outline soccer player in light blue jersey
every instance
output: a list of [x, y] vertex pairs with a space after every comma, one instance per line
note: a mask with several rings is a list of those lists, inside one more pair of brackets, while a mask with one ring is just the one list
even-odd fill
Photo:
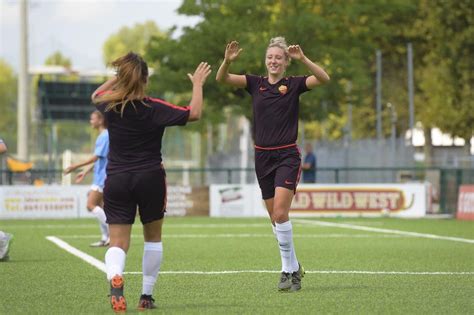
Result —
[[103, 208], [103, 192], [106, 176], [107, 157], [109, 149], [109, 136], [104, 117], [99, 111], [94, 111], [90, 117], [90, 123], [93, 128], [99, 130], [100, 133], [96, 140], [94, 154], [87, 160], [81, 163], [75, 164], [70, 166], [64, 170], [65, 175], [79, 168], [86, 166], [82, 171], [77, 174], [75, 182], [80, 183], [87, 174], [93, 169], [93, 182], [90, 190], [88, 194], [87, 209], [98, 219], [102, 236], [100, 241], [89, 244], [93, 247], [103, 247], [109, 245], [109, 230], [106, 221], [106, 217]]

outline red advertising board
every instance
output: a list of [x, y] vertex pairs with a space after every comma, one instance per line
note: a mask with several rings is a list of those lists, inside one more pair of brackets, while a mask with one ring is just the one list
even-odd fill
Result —
[[468, 220], [474, 220], [474, 185], [462, 185], [459, 190], [458, 201], [457, 215], [457, 219]]
[[325, 216], [338, 215], [395, 215], [401, 217], [423, 217], [426, 213], [428, 204], [427, 199], [427, 185], [423, 183], [412, 183], [408, 184], [307, 184], [301, 184], [298, 188], [290, 209], [292, 215], [301, 215], [316, 214]]
[[385, 209], [389, 211], [394, 211], [403, 210], [406, 206], [406, 197], [403, 191], [398, 189], [384, 189], [370, 188], [348, 189], [341, 188], [339, 189], [313, 189], [309, 190], [301, 189], [297, 191], [292, 209], [302, 211], [309, 210], [311, 211], [323, 209], [327, 211], [365, 211], [369, 212], [373, 211], [378, 212]]

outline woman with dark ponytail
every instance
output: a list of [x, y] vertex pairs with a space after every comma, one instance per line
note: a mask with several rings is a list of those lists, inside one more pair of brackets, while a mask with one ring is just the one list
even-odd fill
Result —
[[164, 214], [166, 207], [166, 188], [165, 171], [162, 164], [161, 145], [165, 126], [184, 125], [189, 121], [198, 120], [201, 116], [203, 100], [203, 86], [211, 70], [207, 63], [200, 63], [193, 74], [187, 74], [192, 84], [192, 96], [188, 107], [177, 106], [160, 99], [146, 96], [145, 92], [148, 80], [148, 68], [146, 62], [137, 54], [131, 52], [111, 63], [117, 71], [116, 76], [103, 84], [91, 95], [93, 101], [106, 118], [108, 125], [110, 146], [108, 158], [107, 175], [104, 191], [104, 208], [110, 233], [110, 246], [105, 255], [107, 278], [110, 283], [110, 301], [114, 311], [125, 311], [127, 307], [123, 291], [124, 285], [123, 273], [126, 256], [130, 243], [131, 229], [138, 209], [143, 228], [144, 238], [142, 294], [138, 304], [140, 310], [156, 308], [152, 296], [154, 286], [157, 279], [163, 255], [161, 236]]

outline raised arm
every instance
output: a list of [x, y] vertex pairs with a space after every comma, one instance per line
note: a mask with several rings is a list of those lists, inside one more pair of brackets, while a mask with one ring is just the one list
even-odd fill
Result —
[[302, 63], [306, 65], [313, 75], [309, 76], [306, 80], [306, 86], [310, 89], [312, 89], [318, 85], [326, 83], [330, 81], [330, 77], [324, 70], [324, 69], [313, 62], [305, 56], [300, 46], [298, 45], [290, 45], [288, 48], [288, 52], [291, 58], [301, 61]]
[[207, 78], [211, 72], [210, 65], [205, 62], [201, 62], [198, 66], [193, 74], [188, 73], [188, 76], [191, 81], [193, 85], [192, 93], [192, 97], [189, 105], [190, 107], [190, 112], [189, 116], [188, 121], [195, 121], [200, 119], [202, 111], [203, 97], [203, 86]]
[[240, 75], [230, 74], [228, 71], [231, 63], [238, 58], [239, 55], [242, 50], [239, 46], [239, 42], [233, 41], [228, 43], [226, 47], [224, 60], [218, 70], [216, 75], [216, 79], [218, 82], [227, 84], [235, 87], [242, 88], [246, 87], [247, 84], [245, 75]]
[[98, 93], [102, 91], [106, 91], [111, 89], [115, 83], [117, 79], [115, 76], [109, 79], [101, 85], [92, 93], [91, 98], [92, 102], [94, 102], [94, 100]]

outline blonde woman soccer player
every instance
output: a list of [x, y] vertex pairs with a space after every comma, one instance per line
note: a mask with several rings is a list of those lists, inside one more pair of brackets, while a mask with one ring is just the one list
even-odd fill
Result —
[[[288, 47], [283, 37], [271, 38], [265, 54], [266, 76], [252, 75], [238, 75], [229, 73], [230, 64], [237, 59], [242, 50], [236, 41], [230, 42], [226, 47], [224, 59], [216, 75], [216, 80], [238, 88], [245, 88], [252, 98], [253, 114], [253, 136], [255, 143], [255, 168], [258, 181], [266, 207], [272, 223], [272, 227], [278, 241], [281, 256], [282, 270], [278, 287], [280, 291], [297, 291], [301, 289], [301, 279], [304, 275], [304, 270], [297, 259], [293, 243], [293, 231], [291, 222], [289, 218], [289, 210], [300, 177], [301, 156], [296, 144], [298, 131], [299, 95], [329, 81], [329, 76], [323, 69], [305, 56], [302, 49], [299, 45], [292, 45]], [[291, 58], [303, 63], [313, 75], [307, 76], [286, 76], [285, 72]]]
[[104, 117], [101, 112], [95, 110], [90, 116], [90, 124], [92, 128], [99, 131], [99, 135], [96, 140], [94, 154], [87, 160], [81, 163], [75, 164], [65, 169], [63, 173], [68, 174], [77, 169], [86, 166], [76, 177], [76, 183], [80, 183], [91, 170], [93, 165], [94, 174], [93, 181], [87, 199], [87, 209], [98, 219], [102, 237], [98, 242], [91, 243], [90, 246], [95, 247], [103, 247], [109, 245], [109, 232], [105, 214], [103, 208], [103, 192], [106, 176], [107, 156], [109, 149], [109, 137]]
[[201, 115], [203, 100], [203, 85], [211, 71], [207, 63], [200, 63], [193, 74], [187, 74], [193, 85], [191, 100], [188, 107], [180, 107], [156, 98], [147, 97], [145, 91], [148, 80], [148, 66], [140, 56], [134, 53], [129, 53], [111, 63], [117, 70], [117, 76], [106, 82], [93, 93], [92, 100], [106, 117], [110, 138], [109, 162], [107, 168], [107, 177], [104, 192], [104, 207], [110, 231], [110, 246], [105, 256], [106, 273], [111, 287], [110, 301], [114, 311], [125, 311], [127, 307], [123, 291], [124, 282], [123, 273], [127, 253], [130, 243], [131, 228], [138, 208], [144, 235], [143, 270], [143, 279], [142, 294], [137, 308], [141, 310], [155, 308], [154, 300], [151, 295], [161, 266], [163, 250], [161, 239], [163, 219], [166, 206], [166, 190], [165, 171], [162, 164], [161, 146], [163, 134], [167, 126], [184, 125], [189, 121], [198, 120]]

